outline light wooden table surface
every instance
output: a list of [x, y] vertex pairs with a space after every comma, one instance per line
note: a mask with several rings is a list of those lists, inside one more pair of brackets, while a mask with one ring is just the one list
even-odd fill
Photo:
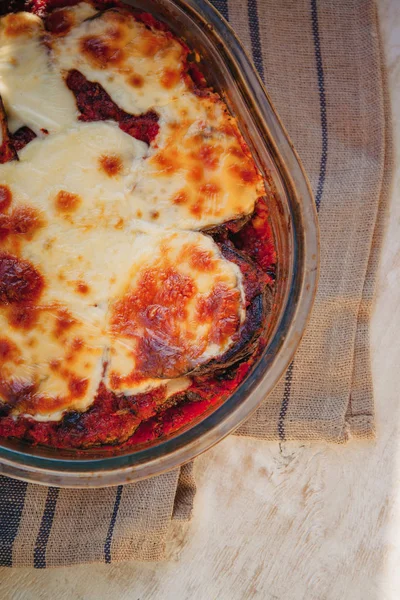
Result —
[[[400, 163], [398, 159], [389, 226], [383, 252], [378, 292], [372, 329], [373, 368], [377, 410], [378, 435], [376, 443], [354, 443], [344, 447], [302, 444], [286, 444], [282, 447], [262, 442], [230, 437], [197, 461], [198, 490], [193, 520], [185, 533], [177, 529], [171, 547], [178, 548], [168, 563], [159, 564], [95, 565], [45, 571], [0, 569], [0, 600], [215, 600], [238, 600], [254, 598], [269, 600], [400, 600], [400, 207]], [[397, 147], [400, 148], [400, 0], [378, 0], [381, 22], [389, 69]]]

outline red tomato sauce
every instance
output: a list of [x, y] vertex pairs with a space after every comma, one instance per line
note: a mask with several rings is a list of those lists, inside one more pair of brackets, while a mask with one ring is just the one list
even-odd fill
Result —
[[124, 132], [139, 140], [149, 144], [155, 139], [159, 131], [158, 116], [153, 110], [141, 115], [132, 115], [119, 108], [113, 101], [101, 85], [96, 82], [89, 82], [78, 70], [71, 70], [66, 79], [66, 83], [70, 90], [74, 93], [80, 114], [79, 119], [86, 122], [104, 120], [112, 120], [116, 121]]

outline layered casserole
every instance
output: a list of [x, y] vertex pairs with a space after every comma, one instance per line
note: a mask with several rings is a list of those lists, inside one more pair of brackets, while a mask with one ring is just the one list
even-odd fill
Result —
[[276, 255], [268, 217], [268, 203], [261, 175], [232, 115], [220, 95], [208, 86], [201, 69], [201, 57], [153, 16], [115, 2], [10, 2], [0, 21], [0, 113], [1, 123], [0, 170], [0, 436], [59, 448], [82, 449], [97, 446], [132, 446], [167, 436], [228, 397], [248, 374], [265, 340], [276, 267]]

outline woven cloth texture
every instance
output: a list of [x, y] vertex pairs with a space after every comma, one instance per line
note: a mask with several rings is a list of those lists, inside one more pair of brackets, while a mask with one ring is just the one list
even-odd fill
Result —
[[[375, 3], [371, 0], [214, 0], [214, 4], [237, 32], [254, 62], [300, 156], [310, 179], [319, 216], [321, 236], [321, 275], [315, 304], [306, 333], [294, 360], [279, 384], [253, 416], [238, 430], [237, 434], [273, 440], [323, 440], [341, 443], [352, 437], [369, 438], [374, 435], [374, 413], [369, 351], [369, 325], [379, 253], [384, 227], [391, 172], [391, 128]], [[0, 565], [45, 567], [87, 563], [163, 559], [172, 518], [183, 521], [190, 518], [195, 488], [191, 464], [180, 469], [143, 482], [110, 488], [87, 490], [70, 490], [33, 485], [0, 476]]]

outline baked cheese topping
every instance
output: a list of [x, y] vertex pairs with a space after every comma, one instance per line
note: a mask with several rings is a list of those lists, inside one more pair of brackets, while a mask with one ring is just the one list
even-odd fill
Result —
[[12, 307], [0, 315], [0, 325], [3, 333], [0, 337], [0, 361], [1, 369], [0, 392], [2, 400], [14, 406], [13, 414], [27, 414], [38, 420], [59, 420], [65, 410], [85, 410], [92, 403], [102, 377], [103, 367], [104, 340], [98, 335], [99, 331], [67, 309], [64, 302], [43, 304], [33, 307]]
[[66, 86], [59, 69], [54, 65], [44, 39], [45, 32], [42, 20], [38, 17], [29, 13], [13, 13], [0, 18], [0, 93], [7, 113], [10, 132], [24, 125], [29, 127], [38, 135], [43, 136], [44, 132], [52, 133], [67, 127], [77, 119], [78, 114], [74, 98]]
[[133, 268], [126, 275], [126, 282], [121, 288], [117, 298], [112, 300], [108, 318], [108, 329], [114, 337], [111, 345], [107, 373], [107, 385], [111, 390], [131, 393], [140, 385], [146, 384], [148, 378], [174, 378], [191, 371], [198, 366], [224, 353], [230, 346], [244, 319], [244, 296], [239, 268], [222, 257], [217, 246], [210, 238], [194, 232], [155, 235], [137, 255]]
[[[27, 414], [43, 420], [60, 418], [64, 409], [85, 410], [91, 403], [106, 367], [106, 385], [114, 391], [135, 394], [162, 385], [223, 353], [230, 345], [244, 317], [243, 293], [240, 272], [236, 266], [223, 258], [213, 240], [199, 233], [148, 234], [108, 229], [106, 235], [100, 232], [95, 239], [83, 235], [81, 230], [54, 225], [30, 234], [9, 234], [8, 238], [19, 237], [19, 258], [4, 252], [0, 257], [1, 330], [7, 334], [0, 339], [1, 375], [0, 390], [3, 400], [11, 402], [18, 394], [20, 401], [13, 412]], [[49, 236], [54, 238], [52, 249]]]
[[[199, 225], [206, 227], [233, 217], [248, 214], [253, 210], [254, 194], [241, 178], [257, 175], [253, 165], [243, 153], [241, 165], [236, 171], [237, 152], [232, 154], [223, 135], [219, 145], [212, 143], [203, 144], [195, 128], [192, 135], [183, 133], [181, 143], [169, 138], [170, 126], [161, 127], [161, 148], [154, 149], [122, 132], [114, 122], [74, 123], [68, 130], [30, 142], [19, 154], [20, 162], [4, 164], [0, 180], [13, 186], [14, 193], [20, 200], [29, 201], [54, 219], [60, 219], [91, 229], [101, 226], [121, 227], [136, 220], [170, 228], [197, 229]], [[197, 180], [201, 168], [201, 181]], [[236, 210], [229, 210], [233, 203]]]
[[[190, 373], [223, 354], [235, 343], [246, 315], [244, 290], [240, 268], [223, 257], [214, 240], [198, 230], [250, 214], [262, 190], [261, 178], [233, 120], [219, 98], [210, 91], [197, 95], [185, 71], [187, 49], [169, 33], [145, 26], [128, 11], [113, 9], [99, 14], [86, 2], [73, 7], [54, 11], [47, 17], [46, 30], [41, 19], [28, 13], [10, 14], [0, 19], [0, 90], [10, 131], [27, 126], [38, 136], [18, 152], [18, 159], [0, 164], [0, 400], [12, 406], [12, 415], [25, 414], [37, 420], [60, 420], [66, 410], [85, 411], [93, 402], [101, 382], [117, 394], [135, 395], [164, 385], [167, 397], [190, 386]], [[78, 69], [89, 81], [100, 83], [119, 108], [133, 115], [155, 111], [160, 129], [150, 145], [134, 138], [114, 120], [81, 121], [74, 95], [65, 82], [71, 69]]]
[[[85, 410], [90, 406], [103, 375], [107, 386], [115, 392], [135, 394], [163, 385], [221, 354], [231, 345], [244, 317], [244, 297], [240, 272], [236, 266], [223, 258], [211, 238], [195, 232], [154, 233], [107, 227], [97, 229], [95, 236], [89, 236], [84, 228], [56, 221], [47, 224], [35, 209], [12, 201], [7, 212], [11, 225], [6, 224], [0, 259], [0, 283], [1, 325], [6, 335], [0, 338], [1, 375], [0, 392], [3, 400], [12, 403], [15, 397], [20, 398], [13, 412], [30, 415], [37, 419], [60, 419], [64, 410]], [[16, 232], [12, 224], [19, 212], [24, 225]]]
[[[149, 29], [142, 23], [135, 20], [128, 11], [114, 9], [104, 12], [101, 16], [88, 20], [54, 38], [51, 44], [56, 62], [61, 70], [69, 71], [75, 69], [84, 74], [89, 81], [100, 83], [117, 105], [128, 113], [138, 114], [156, 111], [159, 116], [160, 133], [149, 149], [150, 160], [143, 162], [135, 172], [132, 201], [143, 220], [154, 221], [163, 226], [190, 229], [201, 229], [251, 213], [257, 198], [263, 193], [262, 180], [233, 120], [229, 115], [225, 106], [215, 94], [197, 95], [191, 90], [184, 72], [187, 50], [168, 33]], [[81, 10], [80, 5], [68, 11]]]
[[[84, 227], [87, 232], [94, 229], [124, 228], [127, 222], [138, 218], [137, 209], [132, 199], [131, 189], [135, 184], [135, 172], [140, 169], [148, 150], [147, 145], [125, 134], [112, 122], [80, 123], [76, 122], [68, 130], [47, 136], [43, 139], [36, 138], [19, 153], [19, 160], [2, 165], [0, 175], [2, 183], [9, 185], [15, 199], [19, 202], [28, 204], [45, 215], [51, 223], [62, 223], [67, 228]], [[88, 233], [93, 243], [97, 243], [95, 236]]]
[[138, 114], [146, 112], [150, 108], [160, 107], [176, 99], [188, 89], [183, 73], [187, 52], [180, 42], [164, 31], [150, 30], [143, 23], [136, 21], [128, 10], [120, 9], [110, 9], [94, 19], [86, 20], [76, 27], [53, 39], [52, 45], [59, 67], [65, 71], [76, 69], [83, 73], [88, 80], [100, 83], [120, 108], [129, 113]]
[[150, 146], [149, 159], [144, 162], [133, 192], [134, 203], [139, 205], [146, 219], [156, 209], [160, 214], [158, 221], [169, 228], [176, 223], [186, 229], [204, 228], [249, 214], [253, 211], [256, 199], [263, 193], [260, 176], [252, 159], [241, 143], [236, 124], [227, 114], [225, 106], [212, 95], [200, 99], [192, 93], [188, 93], [160, 108], [160, 129], [156, 147]]

